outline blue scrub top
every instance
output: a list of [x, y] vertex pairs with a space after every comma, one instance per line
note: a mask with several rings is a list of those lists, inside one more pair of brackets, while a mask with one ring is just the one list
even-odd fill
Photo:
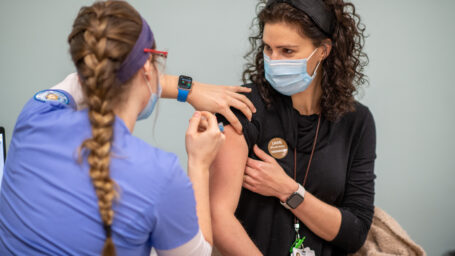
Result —
[[[5, 168], [0, 198], [0, 255], [100, 255], [105, 239], [105, 234], [98, 209], [98, 203], [89, 173], [89, 167], [85, 158], [82, 163], [78, 163], [78, 149], [84, 140], [91, 137], [91, 130], [87, 110], [76, 111], [71, 95], [59, 90], [69, 101], [43, 101], [35, 97], [28, 102], [19, 116], [14, 131]], [[182, 169], [176, 156], [153, 147], [132, 135], [121, 119], [117, 117], [114, 126], [114, 137], [110, 169], [113, 180], [118, 184], [119, 200], [114, 204], [113, 239], [118, 255], [149, 255], [152, 246], [159, 250], [173, 249], [191, 240], [198, 232], [199, 228], [196, 214], [194, 194], [191, 183]]]

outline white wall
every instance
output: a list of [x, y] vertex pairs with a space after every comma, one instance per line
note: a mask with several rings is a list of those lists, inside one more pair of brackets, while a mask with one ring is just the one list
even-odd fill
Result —
[[[366, 48], [370, 58], [370, 64], [367, 71], [371, 85], [363, 90], [365, 96], [359, 99], [371, 108], [376, 120], [378, 144], [376, 204], [389, 212], [430, 255], [441, 255], [447, 251], [455, 249], [455, 202], [454, 174], [455, 168], [453, 157], [455, 140], [450, 131], [455, 124], [455, 85], [451, 76], [454, 72], [455, 18], [451, 14], [455, 7], [455, 0], [381, 0], [354, 0], [367, 27], [368, 38]], [[136, 0], [131, 2], [149, 22], [158, 40], [158, 48], [169, 50], [168, 72], [172, 74], [187, 73], [199, 81], [223, 84], [239, 84], [244, 61], [242, 57], [248, 48], [247, 38], [251, 21], [255, 13], [256, 0], [200, 0], [186, 1], [180, 0], [152, 1]], [[0, 125], [6, 128], [9, 142], [15, 121], [23, 105], [36, 91], [52, 86], [74, 70], [70, 60], [66, 38], [71, 30], [71, 25], [81, 5], [92, 3], [87, 0], [18, 0], [12, 1], [0, 0]], [[134, 134], [153, 144], [179, 155], [182, 165], [187, 166], [184, 145], [184, 131], [193, 109], [190, 106], [172, 101], [161, 101], [156, 126], [153, 133], [153, 118], [139, 123]]]

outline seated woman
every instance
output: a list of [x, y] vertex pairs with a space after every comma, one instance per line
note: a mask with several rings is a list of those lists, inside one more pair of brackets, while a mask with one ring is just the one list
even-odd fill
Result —
[[[162, 69], [159, 60], [165, 57], [165, 53], [154, 50], [156, 43], [152, 31], [136, 10], [125, 1], [98, 1], [91, 6], [82, 8], [74, 22], [72, 31], [68, 38], [71, 56], [79, 75], [71, 75], [63, 82], [52, 89], [39, 92], [25, 106], [18, 118], [11, 142], [0, 194], [0, 255], [150, 255], [151, 247], [155, 247], [159, 255], [210, 255], [212, 239], [208, 197], [209, 167], [224, 139], [214, 115], [207, 112], [196, 112], [190, 121], [186, 137], [186, 146], [188, 154], [188, 176], [183, 171], [176, 156], [153, 147], [132, 135], [136, 120], [147, 118], [152, 112], [161, 92], [158, 70]], [[223, 93], [238, 106], [248, 106], [243, 95], [237, 96], [232, 88], [213, 88], [201, 85], [194, 93], [203, 97], [201, 90], [210, 89], [209, 96]], [[215, 108], [208, 97], [190, 99], [197, 108], [208, 109]], [[167, 97], [175, 97], [177, 89], [176, 82], [172, 89], [168, 82], [163, 89]], [[86, 108], [79, 106], [80, 110], [75, 109], [77, 104], [87, 104]]]
[[257, 109], [250, 123], [237, 111], [244, 128], [243, 135], [236, 134], [229, 125], [225, 131], [226, 139], [212, 166], [210, 182], [212, 219], [215, 245], [223, 255], [259, 255], [282, 256], [304, 252], [308, 255], [343, 255], [358, 250], [364, 242], [372, 221], [374, 196], [375, 126], [370, 109], [353, 99], [358, 87], [366, 81], [363, 72], [366, 56], [362, 51], [364, 39], [363, 27], [352, 3], [346, 3], [342, 0], [269, 0], [258, 14], [258, 34], [251, 39], [253, 47], [251, 54], [253, 61], [244, 72], [244, 80], [251, 80], [251, 84], [245, 85], [253, 90], [248, 96]]

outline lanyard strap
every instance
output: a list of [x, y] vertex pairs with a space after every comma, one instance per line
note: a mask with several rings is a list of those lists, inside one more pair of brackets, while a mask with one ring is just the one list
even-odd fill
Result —
[[[305, 186], [310, 168], [312, 160], [315, 150], [317, 142], [318, 135], [320, 127], [321, 118], [321, 114], [319, 114], [317, 126], [313, 144], [312, 149], [309, 160], [306, 170], [303, 183], [302, 186]], [[297, 181], [296, 179], [297, 161], [297, 144], [296, 142], [296, 146], [294, 149], [294, 180]], [[299, 223], [298, 219], [294, 215], [294, 221], [295, 225], [294, 226], [296, 233], [297, 237], [300, 238], [299, 231]]]

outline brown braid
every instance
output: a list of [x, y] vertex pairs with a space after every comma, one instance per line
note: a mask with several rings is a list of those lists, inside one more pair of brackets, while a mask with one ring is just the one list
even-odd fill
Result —
[[112, 206], [115, 195], [114, 182], [110, 177], [110, 159], [113, 137], [113, 124], [115, 120], [113, 109], [113, 104], [122, 100], [118, 97], [123, 94], [126, 86], [119, 83], [115, 74], [121, 64], [133, 47], [141, 30], [142, 22], [139, 13], [127, 3], [122, 1], [95, 2], [92, 6], [81, 8], [73, 25], [73, 29], [68, 38], [70, 46], [70, 52], [80, 77], [83, 91], [89, 107], [89, 118], [92, 129], [92, 137], [83, 142], [82, 149], [87, 150], [90, 169], [89, 173], [93, 183], [98, 200], [99, 210], [106, 234], [106, 239], [103, 250], [102, 255], [110, 256], [116, 254], [111, 234], [111, 227], [114, 215]]

